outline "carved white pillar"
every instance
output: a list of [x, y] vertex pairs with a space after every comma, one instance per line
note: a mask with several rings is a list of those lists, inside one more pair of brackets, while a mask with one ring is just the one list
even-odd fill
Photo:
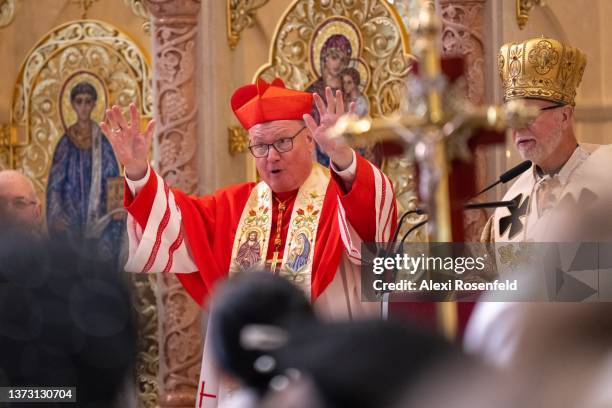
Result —
[[[197, 156], [197, 120], [198, 106], [196, 96], [196, 79], [195, 74], [197, 25], [201, 0], [146, 0], [147, 7], [152, 16], [152, 38], [153, 42], [155, 115], [157, 122], [155, 141], [157, 152], [157, 170], [170, 186], [176, 187], [188, 193], [196, 193], [198, 185]], [[202, 352], [201, 312], [199, 307], [182, 288], [177, 279], [169, 274], [159, 276], [157, 297], [159, 328], [159, 396], [158, 403], [160, 407], [194, 407]]]

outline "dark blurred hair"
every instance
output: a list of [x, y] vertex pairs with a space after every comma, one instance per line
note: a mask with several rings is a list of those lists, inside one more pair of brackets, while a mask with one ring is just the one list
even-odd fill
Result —
[[378, 408], [394, 404], [416, 383], [429, 373], [452, 360], [461, 356], [460, 351], [439, 337], [403, 323], [391, 321], [371, 320], [373, 321], [341, 322], [303, 326], [293, 329], [286, 344], [271, 354], [276, 362], [276, 373], [281, 375], [289, 370], [297, 370], [313, 380], [322, 397], [325, 407]]
[[[314, 318], [311, 306], [300, 290], [284, 279], [268, 273], [247, 273], [226, 283], [213, 302], [210, 330], [215, 357], [222, 369], [263, 394], [269, 389], [275, 378], [284, 376], [291, 381], [289, 373], [299, 372], [311, 380], [322, 398], [324, 407], [379, 408], [392, 404], [404, 395], [412, 385], [443, 364], [464, 358], [461, 352], [438, 336], [398, 322], [376, 320], [355, 322], [323, 323]], [[263, 337], [283, 333], [276, 346], [258, 348], [244, 347], [244, 327], [256, 328]], [[255, 362], [264, 355], [270, 364], [267, 370], [255, 370]]]
[[92, 97], [94, 101], [97, 101], [97, 92], [94, 86], [88, 82], [82, 81], [77, 84], [71, 89], [70, 96], [70, 101], [73, 102], [77, 95], [82, 94], [88, 94]]
[[64, 246], [40, 241], [26, 241], [0, 237], [0, 386], [69, 386], [77, 388], [78, 407], [108, 407], [113, 405], [131, 373], [136, 350], [136, 336], [129, 293], [123, 284], [120, 274], [111, 265], [87, 259]]
[[259, 350], [247, 350], [241, 343], [241, 332], [245, 326], [253, 324], [271, 325], [283, 328], [313, 320], [314, 315], [310, 304], [301, 291], [285, 279], [274, 275], [269, 272], [247, 272], [230, 279], [218, 292], [213, 302], [210, 327], [213, 350], [217, 362], [224, 371], [236, 377], [246, 384], [261, 392], [266, 390], [270, 379], [268, 375], [257, 372], [254, 368], [254, 361], [264, 353]]

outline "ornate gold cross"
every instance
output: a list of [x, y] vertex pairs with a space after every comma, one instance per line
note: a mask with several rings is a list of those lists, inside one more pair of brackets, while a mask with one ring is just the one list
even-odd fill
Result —
[[[376, 136], [382, 139], [400, 141], [408, 152], [415, 157], [419, 170], [419, 186], [420, 198], [428, 213], [428, 242], [453, 242], [453, 234], [451, 212], [451, 200], [449, 181], [451, 161], [458, 158], [467, 160], [472, 158], [468, 143], [476, 129], [485, 128], [501, 131], [510, 126], [517, 126], [537, 116], [537, 112], [518, 102], [509, 103], [503, 106], [474, 107], [458, 92], [454, 91], [441, 69], [441, 22], [430, 3], [422, 1], [419, 14], [412, 24], [412, 31], [415, 35], [415, 52], [419, 61], [419, 75], [414, 77], [406, 86], [406, 96], [408, 109], [392, 118], [369, 120], [347, 115], [341, 118], [332, 131], [337, 137], [343, 136], [359, 144], [359, 138]], [[454, 338], [457, 327], [456, 305], [452, 302], [438, 303], [438, 318], [441, 331], [449, 338]]]

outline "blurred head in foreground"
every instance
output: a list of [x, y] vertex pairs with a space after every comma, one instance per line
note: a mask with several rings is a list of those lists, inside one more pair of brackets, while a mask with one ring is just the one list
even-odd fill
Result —
[[[263, 353], [259, 345], [249, 345], [249, 330], [246, 326], [257, 325], [272, 327], [285, 328], [314, 320], [314, 313], [310, 304], [301, 291], [285, 279], [277, 277], [268, 272], [251, 272], [239, 275], [229, 281], [218, 291], [213, 303], [213, 311], [211, 315], [211, 323], [212, 343], [215, 357], [223, 371], [248, 386], [262, 392], [267, 389], [270, 376], [255, 370], [254, 363]], [[278, 347], [275, 339], [269, 339], [273, 343], [270, 347]]]
[[136, 353], [136, 337], [129, 294], [111, 265], [91, 261], [66, 248], [41, 242], [21, 242], [0, 237], [0, 386], [57, 386], [77, 388], [77, 403], [79, 407], [113, 407], [131, 372], [132, 362]]
[[214, 347], [216, 358], [224, 371], [239, 379], [244, 386], [255, 389], [262, 398], [261, 406], [269, 408], [274, 407], [390, 407], [407, 393], [412, 385], [434, 370], [450, 361], [462, 361], [464, 358], [459, 351], [438, 337], [396, 322], [374, 321], [326, 323], [314, 319], [309, 305], [301, 292], [287, 281], [267, 273], [246, 275], [237, 280], [230, 280], [214, 301], [211, 328], [214, 332]]

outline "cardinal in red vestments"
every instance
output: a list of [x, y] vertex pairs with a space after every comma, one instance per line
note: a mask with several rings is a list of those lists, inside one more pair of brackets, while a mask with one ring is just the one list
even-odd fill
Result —
[[[126, 271], [143, 273], [174, 273], [194, 300], [204, 307], [219, 281], [235, 273], [264, 268], [288, 279], [304, 291], [322, 317], [348, 319], [380, 314], [380, 304], [361, 301], [360, 263], [362, 241], [386, 242], [396, 229], [396, 205], [392, 185], [382, 171], [362, 157], [340, 139], [331, 137], [329, 130], [346, 111], [341, 93], [326, 89], [325, 101], [318, 95], [286, 88], [279, 78], [269, 83], [261, 80], [237, 89], [231, 98], [231, 106], [237, 118], [249, 133], [249, 149], [254, 158], [261, 181], [243, 183], [223, 188], [210, 195], [195, 197], [169, 187], [147, 162], [155, 121], [151, 121], [144, 132], [140, 129], [137, 108], [130, 105], [130, 121], [116, 106], [106, 111], [108, 123], [100, 124], [112, 145], [118, 159], [126, 168], [125, 204], [128, 214], [129, 255]], [[230, 394], [206, 356], [210, 352], [205, 340], [202, 372], [196, 407], [222, 406]], [[315, 142], [331, 158], [330, 168], [324, 168], [314, 161]], [[313, 100], [320, 114], [320, 123], [316, 123], [310, 114]], [[355, 110], [352, 103], [348, 112]]]

